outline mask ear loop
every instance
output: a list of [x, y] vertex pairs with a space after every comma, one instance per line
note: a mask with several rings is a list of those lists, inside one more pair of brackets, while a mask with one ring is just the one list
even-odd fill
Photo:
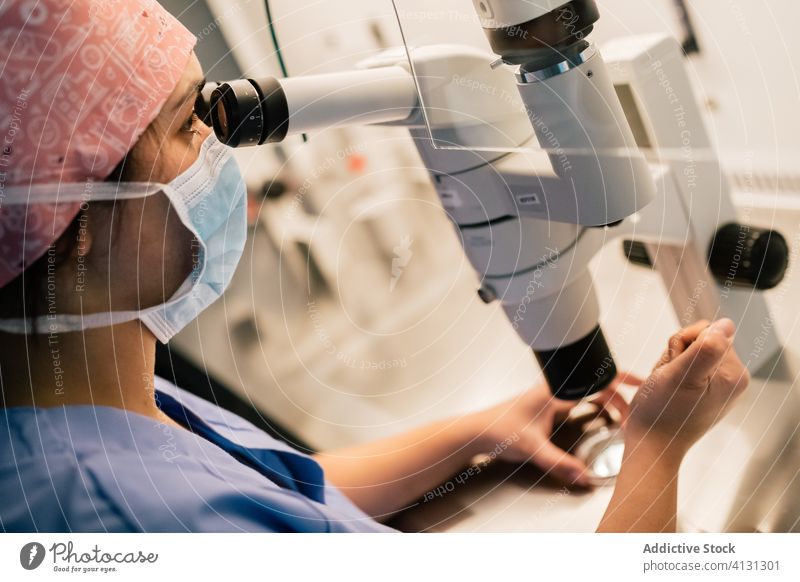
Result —
[[3, 205], [26, 205], [42, 203], [51, 204], [116, 200], [142, 198], [158, 193], [164, 188], [165, 184], [154, 182], [126, 182], [122, 183], [98, 182], [89, 181], [85, 183], [41, 183], [26, 185], [5, 186]]

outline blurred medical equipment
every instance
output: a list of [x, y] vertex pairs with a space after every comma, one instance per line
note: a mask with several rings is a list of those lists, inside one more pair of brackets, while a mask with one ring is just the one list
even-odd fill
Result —
[[[476, 0], [473, 5], [494, 54], [467, 46], [435, 44], [437, 32], [398, 2], [394, 2], [407, 45], [405, 50], [384, 52], [355, 71], [288, 78], [245, 79], [207, 86], [198, 103], [200, 113], [210, 119], [220, 140], [234, 147], [279, 142], [288, 136], [341, 125], [381, 124], [407, 126], [482, 285], [478, 294], [485, 301], [499, 300], [517, 333], [533, 350], [555, 395], [576, 400], [604, 388], [616, 372], [614, 360], [598, 323], [599, 310], [587, 264], [609, 238], [622, 236], [630, 261], [654, 267], [661, 273], [681, 323], [704, 318], [732, 317], [738, 324], [737, 351], [759, 357], [747, 359], [752, 368], [768, 359], [780, 348], [765, 302], [754, 290], [771, 288], [780, 283], [788, 263], [788, 245], [779, 233], [739, 225], [718, 160], [713, 155], [683, 67], [679, 45], [664, 37], [632, 38], [613, 43], [605, 52], [609, 64], [586, 38], [599, 16], [594, 0], [529, 2]], [[461, 15], [466, 19], [473, 8], [468, 2]]]

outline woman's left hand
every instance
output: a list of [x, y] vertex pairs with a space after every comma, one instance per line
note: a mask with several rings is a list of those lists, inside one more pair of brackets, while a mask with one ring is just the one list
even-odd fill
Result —
[[[589, 471], [582, 461], [558, 447], [549, 440], [554, 428], [564, 421], [569, 413], [580, 401], [564, 401], [555, 398], [544, 381], [527, 392], [491, 408], [475, 413], [471, 418], [481, 448], [487, 452], [498, 449], [497, 444], [505, 445], [498, 457], [511, 462], [530, 462], [566, 484], [591, 488]], [[628, 403], [618, 390], [622, 384], [637, 387], [644, 381], [631, 373], [620, 373], [608, 387], [591, 398], [591, 402], [615, 408], [622, 414], [623, 420], [627, 415]]]

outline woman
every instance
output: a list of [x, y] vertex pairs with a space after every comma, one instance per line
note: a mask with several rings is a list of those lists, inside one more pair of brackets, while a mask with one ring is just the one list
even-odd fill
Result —
[[[223, 292], [243, 251], [245, 235], [245, 192], [236, 162], [192, 111], [204, 75], [192, 50], [196, 39], [153, 0], [95, 1], [76, 0], [65, 11], [53, 2], [6, 2], [1, 15], [3, 117], [6, 121], [0, 188], [0, 383], [3, 400], [0, 429], [0, 523], [5, 531], [392, 531], [380, 522], [446, 480], [477, 454], [513, 439], [503, 458], [532, 462], [570, 485], [588, 485], [586, 466], [548, 441], [553, 426], [572, 406], [552, 399], [543, 385], [521, 397], [479, 413], [446, 420], [380, 442], [309, 457], [293, 451], [241, 419], [154, 376], [155, 341], [167, 341]], [[675, 529], [677, 472], [687, 450], [719, 419], [750, 378], [732, 348], [733, 322], [697, 323], [674, 336], [659, 364], [635, 395], [625, 428], [626, 451], [615, 493], [599, 529], [605, 531], [671, 531]], [[643, 383], [628, 374], [618, 379], [599, 399], [619, 404], [616, 385]]]

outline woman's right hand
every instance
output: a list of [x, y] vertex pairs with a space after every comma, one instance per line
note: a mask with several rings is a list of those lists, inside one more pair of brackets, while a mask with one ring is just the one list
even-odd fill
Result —
[[709, 325], [707, 321], [701, 321], [680, 331], [671, 338], [667, 349], [650, 376], [641, 386], [631, 402], [629, 414], [624, 423], [625, 449], [622, 464], [611, 500], [598, 528], [602, 532], [675, 532], [677, 525], [677, 473], [688, 449], [722, 418], [750, 381], [749, 373], [733, 350], [734, 323], [726, 318]]
[[657, 453], [663, 459], [665, 454], [679, 463], [690, 447], [724, 416], [732, 404], [748, 385], [751, 376], [733, 349], [734, 323], [729, 319], [721, 319], [710, 325], [708, 321], [700, 321], [680, 331], [671, 338], [667, 349], [650, 376], [637, 391], [631, 403], [630, 414], [625, 423], [626, 450], [632, 451], [640, 447]]

